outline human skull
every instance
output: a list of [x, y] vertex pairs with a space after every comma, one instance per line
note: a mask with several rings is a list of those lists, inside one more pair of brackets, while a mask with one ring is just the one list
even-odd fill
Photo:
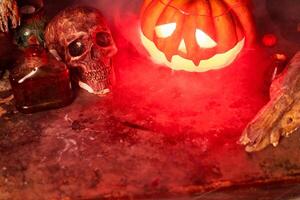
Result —
[[103, 16], [97, 9], [86, 7], [71, 7], [61, 12], [52, 20], [50, 22], [46, 28], [45, 35], [45, 40], [50, 52], [58, 59], [64, 60], [69, 67], [77, 67], [79, 76], [79, 86], [91, 93], [98, 94], [104, 94], [108, 92], [111, 86], [113, 77], [112, 56], [116, 54], [117, 49], [112, 37], [110, 30], [107, 25]]

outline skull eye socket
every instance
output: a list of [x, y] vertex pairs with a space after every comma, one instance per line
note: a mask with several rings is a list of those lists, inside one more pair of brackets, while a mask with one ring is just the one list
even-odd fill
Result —
[[96, 43], [101, 47], [107, 47], [111, 45], [111, 37], [109, 33], [105, 32], [100, 32], [96, 34]]
[[75, 57], [80, 56], [84, 53], [85, 49], [85, 47], [81, 41], [77, 40], [73, 42], [68, 46], [68, 48], [69, 52], [72, 57]]

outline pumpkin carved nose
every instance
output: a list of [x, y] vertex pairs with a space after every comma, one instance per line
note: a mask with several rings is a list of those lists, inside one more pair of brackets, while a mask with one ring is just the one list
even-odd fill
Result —
[[179, 46], [178, 50], [183, 53], [187, 53], [187, 50], [186, 45], [183, 39], [182, 39]]

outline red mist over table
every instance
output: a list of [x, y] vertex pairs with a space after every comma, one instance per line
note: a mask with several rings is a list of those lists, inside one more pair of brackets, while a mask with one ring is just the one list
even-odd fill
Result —
[[[254, 39], [253, 30], [248, 30], [252, 25], [250, 14], [239, 11], [239, 16], [231, 14], [231, 9], [221, 12], [228, 16], [223, 19], [225, 25], [209, 30], [205, 28], [214, 17], [206, 18], [208, 22], [202, 23], [198, 36], [206, 39], [206, 43], [202, 41], [202, 45], [215, 44], [207, 47], [214, 48], [214, 52], [204, 49], [199, 52], [204, 52], [206, 58], [199, 57], [191, 62], [195, 64], [191, 70], [174, 70], [174, 67], [163, 64], [158, 64], [156, 58], [151, 57], [148, 47], [144, 47], [141, 23], [154, 23], [141, 20], [144, 13], [140, 14], [143, 2], [136, 1], [128, 2], [119, 1], [115, 3], [112, 11], [101, 10], [111, 22], [114, 35], [119, 51], [114, 61], [118, 81], [114, 93], [114, 103], [118, 111], [116, 114], [124, 121], [144, 128], [175, 135], [189, 134], [194, 136], [215, 137], [225, 133], [224, 138], [236, 141], [247, 124], [268, 100], [268, 88], [271, 81], [272, 71], [269, 56], [261, 49], [248, 44]], [[223, 64], [215, 68], [203, 70], [196, 66], [201, 59], [207, 59], [215, 54], [222, 54], [244, 40], [245, 37], [245, 46], [231, 59], [232, 65]], [[186, 37], [181, 35], [183, 40], [177, 39], [176, 49], [182, 50], [183, 42], [186, 49], [185, 59], [194, 58], [190, 52], [189, 43]], [[235, 40], [231, 40], [225, 35], [217, 36], [220, 32], [224, 34], [231, 31], [240, 33], [234, 36]], [[224, 42], [222, 50], [216, 48], [220, 36]], [[236, 23], [230, 25], [227, 20], [230, 15]], [[245, 11], [245, 7], [235, 6], [236, 11], [240, 9]], [[167, 18], [164, 23], [171, 19], [160, 13], [161, 18]], [[192, 29], [195, 33], [200, 29], [200, 25]], [[161, 38], [156, 38], [154, 42], [163, 43]], [[219, 12], [224, 7], [220, 6], [215, 8]], [[103, 1], [99, 7], [107, 7]], [[224, 1], [213, 1], [223, 5]], [[237, 24], [237, 19], [242, 20], [241, 24]], [[171, 64], [170, 60], [166, 55], [166, 60]], [[172, 54], [178, 54], [175, 49]], [[172, 24], [168, 28], [173, 29]], [[179, 11], [182, 15], [186, 13]], [[163, 51], [166, 49], [158, 48]], [[155, 32], [155, 28], [151, 27]]]

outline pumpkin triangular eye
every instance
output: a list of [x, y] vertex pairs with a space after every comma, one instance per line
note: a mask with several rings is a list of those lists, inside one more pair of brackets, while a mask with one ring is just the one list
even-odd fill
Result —
[[202, 30], [198, 29], [196, 29], [196, 33], [195, 34], [196, 40], [198, 44], [201, 48], [212, 48], [217, 46], [217, 43], [209, 36], [204, 32]]
[[161, 38], [165, 38], [169, 37], [173, 34], [176, 29], [176, 23], [168, 23], [170, 24], [166, 24], [160, 25], [155, 27], [155, 30], [157, 37]]

